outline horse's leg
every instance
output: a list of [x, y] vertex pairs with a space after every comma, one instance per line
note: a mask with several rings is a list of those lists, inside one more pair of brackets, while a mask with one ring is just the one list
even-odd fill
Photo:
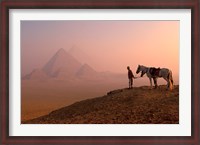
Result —
[[170, 85], [170, 90], [173, 90], [173, 84], [174, 86], [173, 82], [174, 84], [173, 80], [172, 73], [171, 70], [169, 75]]
[[157, 88], [157, 78], [153, 78], [154, 82], [155, 88]]
[[151, 77], [149, 77], [151, 88], [152, 90], [152, 81]]
[[171, 79], [169, 79], [169, 87], [168, 87], [171, 91], [173, 88], [173, 83]]
[[171, 91], [173, 89], [173, 85], [171, 79], [170, 81], [170, 87], [169, 87]]
[[167, 88], [165, 89], [169, 89], [170, 85], [170, 80], [168, 78], [164, 78], [167, 82]]
[[164, 78], [167, 82], [167, 88], [168, 90], [172, 90], [173, 88], [173, 81], [172, 74], [169, 72], [168, 76], [165, 78]]

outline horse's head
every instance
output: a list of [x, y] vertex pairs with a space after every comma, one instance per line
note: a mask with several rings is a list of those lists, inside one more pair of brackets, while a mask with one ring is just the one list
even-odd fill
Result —
[[146, 70], [144, 66], [142, 65], [138, 65], [138, 67], [136, 73], [137, 75], [140, 71], [141, 73], [141, 77], [144, 77], [142, 76], [146, 73], [145, 69]]
[[139, 64], [136, 72], [137, 75], [141, 70], [140, 71], [140, 66]]

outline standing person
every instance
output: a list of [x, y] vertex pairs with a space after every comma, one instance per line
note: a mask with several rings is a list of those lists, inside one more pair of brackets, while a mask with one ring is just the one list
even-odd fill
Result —
[[128, 72], [129, 86], [129, 88], [133, 88], [132, 84], [133, 86], [133, 80], [134, 76], [132, 72], [132, 71], [129, 66], [127, 66]]

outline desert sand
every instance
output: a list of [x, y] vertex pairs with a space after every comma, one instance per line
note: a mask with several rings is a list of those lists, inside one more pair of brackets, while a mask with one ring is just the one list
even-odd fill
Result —
[[24, 80], [23, 79], [21, 87], [22, 85], [21, 112], [21, 117], [22, 121], [38, 117], [46, 114], [58, 108], [60, 108], [64, 106], [69, 105], [77, 101], [83, 100], [85, 99], [92, 98], [104, 95], [109, 91], [117, 88], [121, 88], [127, 85], [127, 80], [120, 79], [116, 80], [108, 79], [107, 78], [106, 83], [101, 81], [102, 80], [96, 81], [72, 80], [68, 81], [58, 80], [48, 80], [44, 81], [38, 80]]
[[179, 124], [179, 86], [175, 86], [172, 91], [166, 90], [166, 86], [160, 86], [156, 89], [152, 89], [145, 87], [139, 87], [131, 89], [120, 89], [108, 92], [108, 94], [101, 97], [80, 101], [68, 106], [55, 110], [48, 114], [44, 116], [31, 120], [23, 122], [29, 124]]

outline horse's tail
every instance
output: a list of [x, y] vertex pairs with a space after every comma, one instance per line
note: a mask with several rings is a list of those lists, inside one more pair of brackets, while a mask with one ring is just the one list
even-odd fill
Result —
[[174, 83], [172, 75], [172, 71], [170, 70], [169, 69], [168, 78], [168, 79], [171, 83], [171, 87], [169, 88], [173, 89], [173, 85]]

